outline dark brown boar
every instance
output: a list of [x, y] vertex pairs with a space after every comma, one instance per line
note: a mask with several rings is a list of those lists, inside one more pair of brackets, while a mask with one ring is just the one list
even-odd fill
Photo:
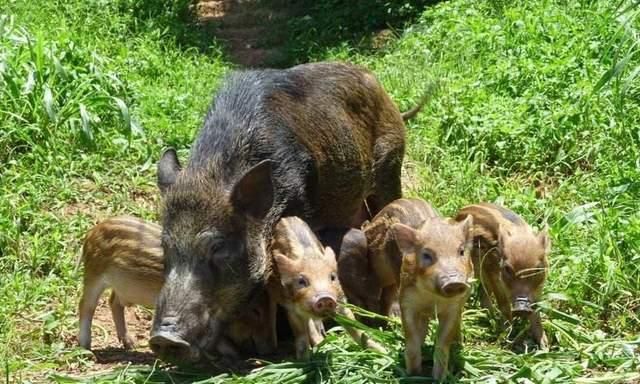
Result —
[[[161, 245], [161, 227], [153, 223], [129, 216], [120, 216], [107, 219], [93, 227], [85, 237], [81, 261], [84, 265], [83, 291], [79, 306], [80, 328], [78, 339], [81, 346], [87, 349], [91, 349], [91, 323], [99, 298], [106, 288], [111, 288], [111, 295], [109, 301], [119, 340], [127, 350], [135, 345], [127, 331], [124, 314], [124, 307], [132, 305], [142, 305], [153, 308], [164, 281], [164, 257]], [[255, 297], [248, 310], [240, 319], [225, 330], [226, 337], [220, 339], [215, 347], [216, 352], [233, 357], [239, 355], [238, 344], [246, 348], [241, 351], [248, 353], [266, 354], [270, 352], [270, 334], [263, 326], [268, 319], [268, 303], [266, 295]]]
[[420, 227], [427, 219], [438, 216], [437, 211], [422, 199], [404, 198], [394, 201], [382, 209], [370, 222], [365, 224], [362, 229], [367, 239], [369, 264], [379, 286], [371, 288], [372, 292], [380, 292], [377, 307], [371, 305], [365, 308], [387, 316], [391, 315], [398, 316], [397, 308], [398, 291], [400, 283], [400, 273], [402, 262], [402, 253], [394, 239], [394, 233], [390, 230], [394, 224], [401, 223], [416, 229]]
[[[323, 338], [316, 325], [316, 321], [333, 317], [338, 313], [354, 320], [354, 314], [344, 306], [344, 294], [339, 282], [336, 259], [331, 247], [324, 248], [309, 226], [298, 217], [288, 217], [280, 220], [275, 229], [271, 250], [274, 260], [275, 272], [270, 281], [268, 290], [273, 304], [272, 314], [273, 340], [277, 340], [275, 333], [275, 305], [279, 304], [285, 307], [295, 340], [296, 358], [302, 358], [308, 355], [309, 347], [319, 344]], [[358, 344], [382, 352], [386, 352], [384, 348], [370, 339], [359, 330], [346, 326], [347, 331]]]
[[391, 228], [396, 243], [403, 257], [401, 271], [399, 296], [403, 328], [406, 342], [405, 359], [408, 375], [419, 375], [422, 371], [422, 348], [428, 329], [430, 320], [435, 317], [438, 321], [438, 327], [434, 350], [433, 378], [439, 381], [447, 375], [450, 349], [452, 344], [460, 341], [460, 332], [463, 308], [468, 296], [471, 280], [473, 276], [473, 267], [470, 255], [471, 241], [470, 228], [472, 224], [472, 217], [460, 223], [438, 217], [432, 217], [425, 220], [416, 228], [400, 223], [393, 224]]
[[498, 205], [487, 203], [481, 203], [462, 208], [456, 216], [456, 220], [462, 220], [471, 215], [474, 219], [474, 244], [472, 256], [477, 276], [482, 286], [480, 292], [482, 305], [493, 312], [492, 295], [495, 299], [499, 309], [506, 320], [511, 321], [513, 315], [529, 318], [532, 337], [541, 348], [548, 348], [548, 341], [541, 323], [540, 315], [533, 306], [539, 299], [544, 283], [548, 267], [547, 256], [550, 250], [551, 242], [546, 230], [536, 234], [526, 222], [512, 211]]
[[[199, 340], [215, 339], [216, 334], [207, 333], [206, 324], [232, 321], [239, 316], [249, 299], [263, 288], [272, 268], [266, 249], [276, 223], [282, 216], [300, 216], [315, 229], [360, 226], [365, 199], [373, 213], [401, 195], [400, 174], [404, 151], [404, 125], [400, 113], [371, 72], [355, 66], [341, 63], [313, 63], [282, 70], [243, 71], [231, 75], [219, 92], [192, 149], [188, 165], [182, 170], [174, 150], [165, 151], [158, 165], [158, 184], [162, 192], [163, 244], [166, 257], [166, 281], [158, 300], [150, 345], [163, 359], [188, 360], [190, 348], [200, 348]], [[213, 330], [222, 329], [215, 323]]]

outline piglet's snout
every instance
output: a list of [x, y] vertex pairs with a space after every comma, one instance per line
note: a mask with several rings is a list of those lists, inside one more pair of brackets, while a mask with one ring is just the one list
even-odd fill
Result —
[[461, 295], [467, 292], [469, 288], [469, 284], [467, 282], [466, 276], [460, 273], [455, 272], [441, 275], [439, 279], [439, 288], [441, 294], [446, 297], [452, 297]]
[[530, 300], [526, 297], [517, 297], [512, 304], [512, 311], [513, 315], [520, 317], [525, 317], [529, 315], [533, 312], [532, 306]]
[[337, 304], [337, 299], [332, 295], [323, 293], [314, 296], [313, 303], [313, 310], [316, 315], [321, 316], [330, 316], [334, 314], [336, 310]]

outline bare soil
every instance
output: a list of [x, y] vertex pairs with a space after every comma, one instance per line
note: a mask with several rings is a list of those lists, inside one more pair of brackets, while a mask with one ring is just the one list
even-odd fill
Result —
[[213, 34], [227, 46], [227, 51], [231, 61], [244, 67], [262, 67], [271, 65], [281, 59], [283, 54], [282, 49], [286, 36], [282, 35], [282, 24], [292, 13], [294, 8], [291, 1], [241, 0], [202, 0], [195, 3], [194, 10], [199, 23], [213, 30]]

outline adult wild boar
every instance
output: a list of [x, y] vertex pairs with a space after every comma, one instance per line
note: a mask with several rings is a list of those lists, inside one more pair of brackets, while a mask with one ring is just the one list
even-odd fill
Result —
[[275, 223], [283, 216], [299, 216], [315, 229], [357, 226], [365, 219], [363, 200], [373, 214], [401, 195], [400, 175], [405, 143], [403, 117], [375, 77], [364, 69], [344, 63], [315, 63], [279, 70], [244, 71], [232, 74], [219, 91], [192, 148], [188, 164], [183, 169], [173, 150], [165, 151], [158, 164], [158, 184], [162, 192], [163, 246], [166, 257], [166, 282], [158, 299], [150, 346], [164, 359], [183, 360], [197, 355], [197, 351], [214, 341], [223, 324], [237, 318], [253, 295], [263, 289], [271, 269], [267, 249]]

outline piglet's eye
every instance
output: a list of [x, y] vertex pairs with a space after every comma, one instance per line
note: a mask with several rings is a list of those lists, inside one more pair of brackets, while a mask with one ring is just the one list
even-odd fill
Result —
[[305, 288], [309, 286], [309, 282], [307, 278], [304, 276], [299, 276], [297, 282], [298, 286], [302, 288]]
[[513, 268], [509, 265], [505, 264], [503, 267], [503, 272], [505, 276], [509, 278], [513, 278], [514, 276], [514, 272]]
[[330, 275], [330, 279], [333, 283], [334, 282], [337, 280], [337, 276], [336, 275], [333, 271]]
[[459, 256], [463, 257], [465, 254], [465, 250], [464, 246], [461, 246], [459, 249]]
[[433, 256], [430, 251], [424, 250], [423, 250], [421, 254], [421, 259], [423, 264], [428, 265], [432, 264], [433, 262]]

